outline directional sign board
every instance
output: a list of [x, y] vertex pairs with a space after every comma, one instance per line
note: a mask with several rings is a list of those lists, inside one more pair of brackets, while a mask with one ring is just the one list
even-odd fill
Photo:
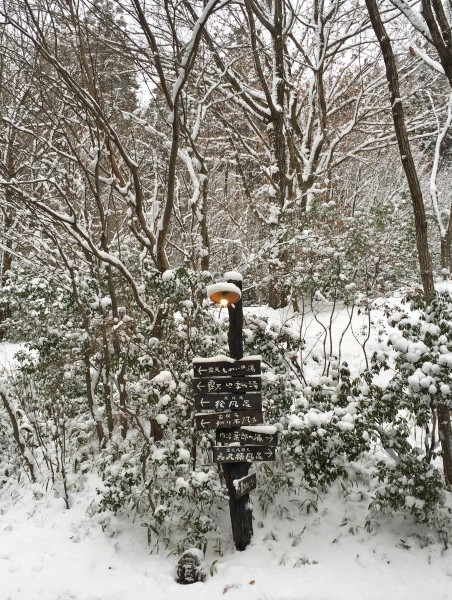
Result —
[[239, 427], [243, 425], [257, 425], [263, 423], [263, 417], [262, 410], [245, 410], [237, 412], [205, 413], [195, 415], [195, 425], [197, 430], [201, 430]]
[[243, 446], [232, 446], [216, 447], [213, 447], [213, 456], [214, 462], [226, 463], [229, 462], [240, 462], [263, 461], [275, 461], [276, 451], [275, 447]]
[[256, 473], [252, 473], [242, 478], [233, 481], [233, 484], [235, 492], [235, 498], [240, 498], [247, 494], [251, 491], [256, 488]]
[[250, 376], [259, 375], [261, 372], [261, 363], [259, 359], [243, 359], [239, 361], [217, 361], [213, 360], [207, 361], [200, 358], [198, 362], [195, 358], [193, 364], [195, 378], [205, 378], [223, 376]]
[[261, 391], [261, 381], [260, 377], [225, 377], [211, 378], [196, 380], [194, 382], [194, 390], [195, 394], [203, 394], [230, 393], [234, 394]]
[[232, 410], [257, 409], [261, 408], [262, 404], [262, 398], [259, 392], [254, 393], [240, 394], [211, 394], [197, 395], [195, 398], [195, 411], [213, 410], [217, 411]]
[[224, 445], [228, 444], [237, 443], [241, 445], [259, 445], [277, 446], [277, 435], [264, 434], [259, 432], [252, 432], [237, 428], [232, 430], [224, 431], [217, 431], [216, 436], [216, 443]]

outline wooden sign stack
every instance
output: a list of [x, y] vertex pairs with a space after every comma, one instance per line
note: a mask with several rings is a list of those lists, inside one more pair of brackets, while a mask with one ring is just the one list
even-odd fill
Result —
[[[275, 461], [275, 447], [278, 439], [272, 427], [263, 426], [261, 386], [261, 362], [259, 357], [251, 357], [234, 360], [223, 356], [210, 359], [197, 358], [193, 360], [194, 375], [195, 425], [197, 430], [216, 430], [216, 444], [213, 450], [214, 461], [221, 463], [249, 463], [253, 461]], [[235, 481], [236, 498], [240, 498], [256, 487], [256, 474], [251, 474]]]

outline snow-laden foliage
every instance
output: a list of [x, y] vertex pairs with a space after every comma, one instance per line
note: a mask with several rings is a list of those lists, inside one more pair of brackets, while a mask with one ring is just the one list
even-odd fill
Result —
[[366, 206], [361, 210], [331, 202], [315, 203], [304, 221], [302, 231], [293, 231], [293, 237], [287, 251], [287, 261], [290, 266], [288, 275], [281, 283], [299, 310], [299, 298], [315, 300], [317, 296], [332, 301], [340, 299], [351, 304], [357, 296], [375, 297], [412, 282], [416, 264], [412, 251], [414, 241], [412, 225], [408, 222], [399, 225], [398, 230], [394, 231], [393, 218], [404, 204], [403, 198], [399, 197], [390, 201], [382, 201], [378, 204]]
[[[11, 406], [26, 450], [32, 457], [35, 475], [39, 481], [50, 481], [61, 493], [68, 505], [77, 477], [91, 468], [99, 468], [103, 481], [98, 500], [99, 510], [134, 511], [145, 518], [151, 543], [163, 539], [167, 545], [183, 532], [181, 543], [199, 544], [216, 525], [210, 514], [213, 502], [224, 497], [216, 472], [205, 458], [210, 440], [195, 438], [192, 421], [191, 362], [193, 356], [209, 355], [226, 340], [206, 306], [205, 287], [211, 280], [209, 275], [189, 273], [181, 269], [161, 276], [150, 273], [147, 278], [149, 295], [160, 303], [165, 315], [159, 330], [131, 310], [122, 309], [120, 319], [113, 317], [110, 298], [100, 293], [94, 280], [79, 281], [81, 292], [76, 305], [70, 289], [51, 284], [40, 285], [41, 279], [26, 277], [24, 273], [11, 278], [3, 290], [2, 301], [8, 304], [12, 315], [7, 325], [15, 336], [27, 337], [30, 341], [18, 357], [18, 369], [4, 385], [6, 398]], [[8, 473], [9, 461], [3, 460], [2, 471]], [[2, 442], [5, 446], [9, 430], [6, 426]], [[159, 331], [159, 338], [152, 336], [152, 331]]]
[[[227, 497], [219, 469], [212, 462], [213, 432], [196, 432], [193, 425], [192, 357], [227, 353], [226, 323], [222, 313], [209, 307], [204, 291], [213, 278], [207, 272], [194, 272], [181, 268], [160, 274], [145, 269], [141, 293], [157, 315], [152, 323], [137, 309], [121, 279], [108, 280], [105, 271], [82, 264], [73, 275], [77, 285], [62, 273], [44, 283], [31, 264], [11, 275], [0, 299], [11, 310], [6, 326], [14, 337], [30, 339], [18, 358], [18, 367], [2, 384], [1, 482], [14, 475], [32, 480], [36, 494], [50, 487], [70, 505], [88, 473], [95, 472], [102, 478], [92, 505], [92, 515], [107, 532], [114, 533], [112, 515], [120, 512], [143, 523], [152, 549], [178, 551], [188, 546], [219, 545], [228, 533]], [[438, 530], [446, 543], [450, 531], [444, 480], [433, 459], [440, 454], [432, 441], [436, 403], [448, 403], [450, 299], [440, 295], [426, 312], [393, 313], [389, 343], [381, 346], [370, 363], [370, 370], [352, 378], [347, 364], [332, 356], [319, 363], [315, 354], [307, 353], [298, 316], [281, 323], [247, 309], [244, 327], [245, 355], [262, 355], [263, 405], [266, 422], [277, 426], [279, 439], [277, 462], [258, 465], [258, 498], [264, 510], [274, 508], [275, 493], [297, 499], [303, 509], [317, 509], [319, 496], [336, 482], [355, 477], [359, 470], [376, 489], [369, 506], [369, 527], [380, 511], [402, 511]], [[413, 422], [419, 433], [428, 431], [427, 452], [421, 453], [412, 439]], [[393, 375], [382, 384], [382, 375], [389, 366]]]
[[[362, 382], [357, 391], [361, 399], [363, 415], [372, 430], [374, 438], [386, 453], [378, 463], [378, 478], [381, 483], [371, 507], [372, 513], [382, 510], [402, 510], [410, 513], [419, 521], [429, 523], [439, 531], [443, 540], [447, 541], [450, 537], [451, 519], [450, 509], [446, 509], [444, 477], [438, 468], [438, 459], [442, 458], [444, 469], [448, 468], [448, 453], [446, 444], [450, 442], [450, 420], [444, 416], [450, 408], [451, 373], [449, 364], [452, 324], [452, 300], [449, 293], [439, 293], [427, 308], [416, 311], [409, 307], [392, 313], [388, 323], [394, 328], [386, 342], [382, 343], [372, 359], [371, 371], [362, 376]], [[384, 374], [386, 382], [382, 383], [380, 377]], [[416, 436], [421, 439], [415, 444]]]
[[[440, 404], [452, 409], [452, 301], [449, 293], [438, 293], [430, 305], [417, 313], [409, 312], [398, 312], [390, 317], [389, 323], [395, 326], [395, 332], [389, 337], [389, 347], [395, 351], [395, 363], [397, 370], [397, 376], [391, 380], [390, 390], [400, 394], [401, 407], [410, 410], [415, 416], [417, 425], [426, 425], [431, 415], [431, 411]], [[388, 350], [385, 355], [376, 358], [381, 361], [388, 356]]]
[[347, 478], [349, 463], [361, 457], [364, 451], [369, 449], [369, 436], [366, 423], [361, 415], [358, 402], [350, 394], [351, 382], [347, 364], [340, 365], [333, 363], [328, 375], [313, 378], [303, 390], [303, 397], [296, 400], [292, 407], [292, 411], [285, 415], [285, 425], [286, 429], [283, 441], [284, 454], [288, 463], [301, 469], [301, 476], [309, 487], [324, 489], [341, 477]]

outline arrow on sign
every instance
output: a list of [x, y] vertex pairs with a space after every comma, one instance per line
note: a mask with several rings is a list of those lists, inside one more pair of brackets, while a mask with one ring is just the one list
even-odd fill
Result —
[[237, 427], [244, 425], [257, 425], [262, 423], [263, 419], [262, 410], [244, 410], [242, 411], [199, 414], [195, 415], [195, 426], [197, 430], [213, 429]]
[[200, 412], [206, 410], [213, 410], [217, 412], [228, 410], [260, 409], [262, 406], [262, 398], [260, 392], [250, 392], [242, 394], [195, 394], [195, 411]]
[[220, 431], [217, 431], [216, 438], [217, 443], [223, 445], [236, 444], [250, 446], [248, 445], [269, 446], [275, 446], [277, 443], [277, 434], [264, 434], [257, 432], [251, 432], [236, 428], [238, 429], [232, 429]]
[[195, 380], [194, 385], [195, 390], [212, 394], [213, 393], [243, 393], [260, 391], [262, 386], [260, 377], [216, 377], [199, 380]]
[[206, 361], [199, 362], [194, 358], [193, 365], [195, 378], [200, 378], [224, 376], [255, 376], [261, 374], [261, 363], [259, 359], [242, 359], [238, 361], [221, 361], [213, 359]]
[[219, 447], [215, 446], [213, 449], [213, 457], [215, 462], [241, 462], [266, 461], [275, 460], [276, 452], [274, 447], [244, 446], [223, 446]]

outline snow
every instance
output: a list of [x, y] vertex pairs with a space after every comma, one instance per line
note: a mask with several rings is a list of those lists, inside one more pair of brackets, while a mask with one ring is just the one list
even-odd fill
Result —
[[194, 358], [192, 362], [195, 364], [201, 364], [213, 362], [227, 362], [234, 363], [236, 359], [233, 359], [225, 355], [220, 354], [218, 355], [206, 358], [200, 357], [198, 357]]
[[[378, 516], [369, 532], [365, 525], [369, 505], [379, 484], [370, 478], [371, 466], [356, 464], [356, 479], [333, 486], [327, 494], [312, 499], [318, 510], [305, 511], [310, 492], [301, 491], [288, 498], [276, 496], [265, 513], [259, 508], [260, 465], [256, 465], [257, 489], [249, 494], [253, 505], [254, 533], [251, 545], [243, 553], [234, 550], [230, 532], [228, 506], [225, 500], [221, 517], [226, 534], [220, 554], [208, 546], [204, 561], [210, 574], [204, 583], [181, 586], [174, 581], [178, 556], [149, 554], [145, 529], [128, 518], [93, 512], [93, 499], [102, 483], [93, 475], [88, 475], [76, 493], [71, 493], [69, 511], [57, 491], [38, 485], [31, 490], [9, 482], [0, 490], [0, 562], [1, 600], [147, 600], [210, 600], [220, 598], [240, 600], [423, 600], [433, 594], [436, 600], [450, 600], [452, 585], [452, 549], [444, 549], [429, 528], [401, 516]], [[288, 309], [273, 311], [265, 306], [251, 310], [279, 325], [290, 322], [302, 330], [306, 343], [306, 352], [313, 354], [323, 345], [321, 324], [330, 324], [330, 313], [326, 304], [319, 310], [310, 307], [302, 321]], [[323, 413], [313, 410], [299, 398], [293, 405], [299, 413], [291, 415], [289, 429], [313, 428], [318, 436], [326, 435], [322, 425], [339, 418], [336, 427], [350, 431], [354, 426], [355, 403]], [[362, 328], [367, 322], [363, 314], [353, 316], [353, 332], [346, 330], [342, 340], [342, 358], [349, 362], [352, 373], [363, 368]], [[334, 353], [348, 321], [347, 307], [339, 306], [331, 324], [332, 346]], [[216, 475], [216, 471], [190, 473], [190, 453], [184, 448], [178, 448], [179, 460], [187, 463], [187, 475], [201, 486]], [[426, 361], [414, 374], [410, 385], [431, 387], [434, 364]], [[0, 365], [10, 368], [13, 355], [22, 344], [0, 344]], [[151, 382], [168, 388], [175, 385], [170, 371], [162, 371]], [[273, 425], [260, 425], [241, 429], [272, 435], [278, 429]], [[152, 458], [157, 461], [165, 460], [165, 449], [151, 446]], [[175, 489], [183, 493], [191, 487], [182, 476], [175, 482]], [[205, 359], [197, 358], [193, 362], [231, 361], [227, 356], [219, 355]], [[420, 500], [407, 494], [405, 501], [407, 507], [417, 506]], [[446, 348], [441, 360], [452, 365], [452, 355]], [[441, 384], [438, 393], [450, 394], [449, 385]], [[413, 345], [408, 348], [414, 358], [420, 349]], [[372, 329], [369, 352], [377, 336]], [[403, 345], [403, 341], [394, 336], [393, 343]], [[261, 359], [253, 356], [242, 360]]]
[[161, 413], [156, 416], [156, 420], [159, 425], [166, 425], [168, 421], [168, 416], [162, 413]]
[[[231, 539], [225, 540], [225, 550], [222, 556], [208, 548], [204, 561], [213, 574], [203, 583], [181, 586], [174, 581], [178, 556], [149, 555], [145, 530], [132, 522], [113, 516], [93, 518], [89, 516], [92, 489], [98, 482], [91, 480], [68, 511], [61, 500], [49, 492], [39, 500], [30, 493], [19, 501], [13, 490], [3, 490], [0, 520], [0, 574], [2, 585], [1, 598], [7, 600], [142, 600], [209, 600], [223, 598], [234, 600], [422, 600], [433, 595], [436, 600], [449, 600], [452, 587], [452, 550], [444, 550], [435, 544], [425, 545], [429, 532], [427, 528], [420, 531], [403, 518], [380, 519], [369, 534], [363, 526], [370, 491], [352, 484], [345, 492], [335, 487], [322, 499], [317, 512], [296, 511], [294, 503], [286, 518], [277, 517], [272, 510], [263, 516], [254, 501], [254, 534], [252, 542], [245, 552], [232, 551]], [[407, 504], [418, 501], [407, 496]]]
[[227, 281], [231, 280], [234, 281], [243, 281], [243, 277], [239, 272], [235, 271], [229, 271], [225, 273], [224, 274], [224, 279]]
[[209, 480], [209, 476], [207, 473], [201, 472], [193, 472], [193, 478], [200, 483], [204, 483]]
[[255, 426], [242, 426], [241, 429], [255, 433], [258, 433], [270, 435], [276, 434], [277, 430], [276, 426], [272, 425], [257, 425]]
[[178, 450], [179, 456], [179, 457], [182, 461], [187, 463], [190, 461], [190, 457], [191, 457], [190, 453], [187, 449], [181, 448]]
[[156, 448], [156, 446], [153, 450], [152, 457], [153, 460], [163, 460], [166, 454], [166, 450], [163, 448]]
[[195, 364], [202, 364], [214, 362], [231, 362], [229, 363], [242, 362], [253, 361], [262, 359], [261, 355], [251, 355], [244, 357], [238, 361], [229, 357], [225, 355], [220, 354], [206, 358], [202, 357], [198, 357], [194, 358], [192, 362]]
[[212, 284], [206, 287], [206, 293], [208, 297], [215, 293], [223, 291], [231, 292], [239, 294], [240, 299], [242, 294], [240, 289], [235, 285], [231, 283], [225, 282], [219, 282], [221, 283]]
[[13, 369], [15, 364], [14, 356], [18, 351], [24, 349], [24, 343], [18, 343], [2, 342], [0, 345], [0, 371], [6, 369], [7, 371]]
[[100, 301], [100, 302], [102, 309], [106, 310], [111, 307], [111, 300], [110, 296], [104, 296]]
[[181, 556], [191, 555], [195, 557], [200, 561], [198, 562], [202, 562], [204, 558], [204, 554], [201, 549], [195, 548], [190, 548], [183, 552]]
[[176, 489], [179, 490], [183, 488], [185, 489], [189, 489], [189, 484], [183, 477], [179, 477], [176, 479], [175, 486], [176, 484]]
[[169, 269], [171, 270], [166, 270], [162, 275], [162, 280], [166, 282], [170, 281], [174, 278], [175, 274], [174, 270], [173, 270]]
[[427, 26], [421, 14], [410, 6], [405, 0], [391, 0], [391, 3], [401, 11], [406, 17], [417, 31], [421, 33], [426, 39], [430, 39], [430, 34]]
[[153, 381], [157, 384], [164, 385], [170, 385], [173, 381], [173, 377], [170, 371], [164, 370], [165, 371], [161, 371], [158, 375], [154, 377], [152, 381]]

